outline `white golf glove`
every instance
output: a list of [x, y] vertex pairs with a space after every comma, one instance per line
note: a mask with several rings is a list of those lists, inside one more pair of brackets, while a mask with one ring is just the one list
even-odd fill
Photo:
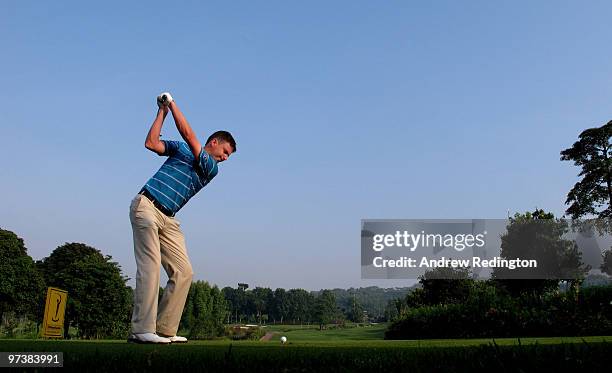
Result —
[[172, 97], [169, 92], [164, 92], [157, 96], [157, 103], [158, 107], [161, 107], [162, 105], [167, 106], [172, 102], [174, 101]]

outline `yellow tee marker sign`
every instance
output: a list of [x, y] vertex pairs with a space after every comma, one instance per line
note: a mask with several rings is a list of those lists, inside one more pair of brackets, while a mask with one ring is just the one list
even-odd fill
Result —
[[63, 338], [64, 317], [68, 294], [67, 291], [55, 288], [49, 287], [47, 293], [45, 309], [43, 322], [42, 335], [44, 337], [59, 338]]

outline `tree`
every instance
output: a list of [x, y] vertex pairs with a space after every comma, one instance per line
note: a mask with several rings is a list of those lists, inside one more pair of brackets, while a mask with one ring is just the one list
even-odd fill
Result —
[[261, 324], [263, 315], [267, 313], [271, 307], [273, 298], [273, 291], [269, 288], [265, 288], [257, 287], [252, 290], [253, 302], [259, 324]]
[[337, 318], [339, 313], [336, 304], [336, 300], [334, 294], [329, 290], [323, 290], [316, 299], [315, 307], [314, 312], [314, 316], [315, 320], [319, 323], [320, 330], [322, 330], [326, 324], [329, 324]]
[[602, 254], [603, 258], [603, 262], [600, 268], [602, 272], [612, 276], [612, 249], [609, 249]]
[[45, 285], [43, 277], [38, 271], [32, 258], [27, 254], [27, 250], [22, 239], [12, 232], [7, 230], [0, 229], [0, 321], [6, 312], [13, 312], [18, 315], [23, 315], [42, 316], [42, 311], [44, 307], [44, 295]]
[[189, 330], [189, 337], [193, 339], [208, 339], [223, 335], [224, 331], [223, 323], [228, 313], [228, 305], [225, 299], [223, 292], [219, 290], [217, 286], [211, 287], [208, 282], [200, 281], [196, 281], [191, 284], [183, 312], [180, 327]]
[[126, 284], [128, 278], [122, 276], [120, 266], [112, 260], [112, 256], [105, 256], [98, 250], [81, 243], [67, 243], [53, 250], [50, 256], [45, 258], [38, 264], [44, 275], [48, 285], [60, 288], [68, 291], [68, 301], [66, 311], [64, 334], [67, 338], [70, 324], [77, 326], [79, 336], [83, 338], [96, 338], [105, 337], [126, 338], [129, 329], [131, 302], [131, 293]]
[[468, 296], [474, 280], [470, 278], [469, 268], [437, 268], [428, 271], [421, 277], [419, 282], [422, 286], [422, 292], [414, 293], [414, 296], [418, 296], [419, 300], [429, 305], [459, 303], [463, 302]]
[[503, 267], [494, 268], [492, 276], [496, 283], [513, 295], [518, 295], [522, 293], [529, 293], [533, 295], [540, 295], [550, 290], [558, 288], [559, 280], [565, 280], [574, 285], [578, 284], [590, 268], [582, 263], [581, 254], [573, 241], [561, 238], [569, 229], [566, 221], [554, 218], [554, 214], [538, 209], [531, 213], [515, 214], [507, 227], [507, 231], [501, 238], [501, 250], [500, 257], [508, 259], [534, 259], [538, 262], [537, 273], [531, 268], [521, 268], [511, 269]]
[[274, 304], [272, 313], [274, 321], [279, 320], [282, 325], [283, 320], [287, 318], [289, 313], [289, 302], [287, 292], [282, 288], [278, 288], [274, 291], [273, 300]]
[[313, 313], [312, 311], [314, 307], [315, 297], [304, 289], [290, 289], [287, 293], [289, 308], [288, 316], [293, 323], [300, 322], [298, 323], [310, 322]]
[[246, 317], [249, 322], [255, 322], [257, 311], [255, 301], [255, 296], [253, 291], [244, 291], [242, 292], [244, 299], [242, 306], [242, 314]]
[[349, 307], [347, 310], [346, 315], [347, 319], [353, 322], [360, 323], [364, 322], [365, 317], [363, 308], [361, 304], [358, 299], [354, 295], [351, 299]]
[[236, 290], [228, 286], [222, 289], [221, 291], [227, 303], [227, 309], [228, 311], [227, 318], [228, 316], [227, 323], [231, 323], [231, 319], [235, 314], [235, 322], [237, 322], [237, 316], [238, 308], [236, 304], [235, 293]]
[[561, 161], [573, 161], [575, 165], [581, 167], [579, 175], [582, 179], [574, 185], [568, 194], [566, 202], [570, 206], [565, 213], [575, 219], [591, 215], [595, 215], [601, 218], [612, 218], [612, 209], [610, 204], [612, 200], [612, 147], [609, 140], [612, 135], [612, 120], [601, 127], [588, 129], [579, 134], [579, 139], [572, 147], [561, 151]]
[[388, 322], [392, 321], [398, 317], [399, 316], [403, 306], [403, 303], [401, 299], [397, 298], [398, 299], [389, 300], [385, 308], [385, 312], [384, 314], [385, 318], [384, 320]]

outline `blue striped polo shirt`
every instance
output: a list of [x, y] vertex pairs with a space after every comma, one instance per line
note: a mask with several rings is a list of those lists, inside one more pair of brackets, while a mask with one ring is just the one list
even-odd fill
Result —
[[218, 166], [216, 161], [202, 148], [197, 162], [187, 143], [182, 142], [161, 140], [165, 143], [165, 152], [161, 155], [169, 157], [160, 168], [154, 176], [149, 179], [144, 187], [156, 200], [166, 208], [174, 213], [178, 212], [187, 202], [193, 196], [213, 179], [218, 172]]

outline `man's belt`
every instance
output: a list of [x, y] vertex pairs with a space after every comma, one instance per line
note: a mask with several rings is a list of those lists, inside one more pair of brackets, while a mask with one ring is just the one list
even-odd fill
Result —
[[159, 210], [165, 215], [169, 217], [174, 217], [175, 213], [169, 210], [160, 203], [152, 196], [148, 190], [143, 188], [139, 193], [147, 198], [153, 203], [155, 207]]

